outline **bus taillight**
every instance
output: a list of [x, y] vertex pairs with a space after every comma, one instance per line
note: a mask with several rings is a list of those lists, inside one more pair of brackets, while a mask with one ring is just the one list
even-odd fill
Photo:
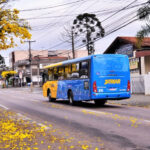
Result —
[[127, 88], [128, 93], [130, 90], [130, 81], [128, 79]]
[[93, 92], [96, 92], [97, 94], [97, 88], [96, 81], [94, 81], [93, 84]]

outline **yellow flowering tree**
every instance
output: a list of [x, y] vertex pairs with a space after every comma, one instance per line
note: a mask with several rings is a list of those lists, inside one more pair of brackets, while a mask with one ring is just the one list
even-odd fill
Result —
[[8, 85], [10, 77], [14, 75], [14, 74], [18, 74], [17, 73], [16, 71], [3, 71], [1, 74], [1, 75], [5, 82], [2, 86], [4, 87], [8, 87]]
[[2, 75], [3, 78], [7, 78], [7, 77], [18, 73], [15, 71], [3, 71], [1, 75]]
[[30, 28], [27, 22], [24, 20], [19, 19], [18, 15], [19, 13], [20, 12], [16, 9], [12, 10], [8, 9], [3, 9], [5, 8], [4, 5], [9, 1], [7, 0], [0, 0], [0, 50], [9, 49], [7, 48], [12, 48], [16, 45], [14, 41], [14, 37], [19, 38], [21, 43], [26, 39], [30, 39], [31, 37], [31, 35], [28, 30]]

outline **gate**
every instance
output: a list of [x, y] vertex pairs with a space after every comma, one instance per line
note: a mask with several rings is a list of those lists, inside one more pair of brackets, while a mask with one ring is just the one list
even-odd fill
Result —
[[139, 94], [145, 94], [144, 78], [144, 76], [143, 75], [139, 75], [137, 76], [131, 77], [131, 89], [132, 93]]

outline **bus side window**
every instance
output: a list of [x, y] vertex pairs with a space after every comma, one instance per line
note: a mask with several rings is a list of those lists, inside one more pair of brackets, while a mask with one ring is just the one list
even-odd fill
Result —
[[59, 67], [58, 70], [58, 80], [63, 80], [64, 78], [64, 67]]
[[81, 62], [80, 73], [80, 78], [88, 78], [89, 76], [89, 64], [86, 60], [86, 62]]
[[58, 68], [56, 66], [54, 69], [54, 80], [58, 80]]
[[77, 64], [72, 64], [72, 71], [71, 78], [79, 78], [79, 63], [75, 63]]
[[48, 69], [48, 78], [51, 82], [53, 79], [53, 69]]
[[70, 79], [71, 77], [72, 69], [71, 65], [69, 65], [65, 66], [65, 68], [64, 79]]
[[44, 72], [42, 74], [42, 84], [46, 83], [48, 80], [48, 72], [44, 70]]

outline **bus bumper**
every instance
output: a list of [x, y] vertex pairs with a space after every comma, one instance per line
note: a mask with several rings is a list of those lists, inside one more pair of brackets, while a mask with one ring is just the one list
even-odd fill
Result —
[[100, 99], [115, 100], [127, 99], [131, 97], [131, 93], [129, 92], [119, 92], [115, 93], [92, 93], [91, 98], [93, 100]]

